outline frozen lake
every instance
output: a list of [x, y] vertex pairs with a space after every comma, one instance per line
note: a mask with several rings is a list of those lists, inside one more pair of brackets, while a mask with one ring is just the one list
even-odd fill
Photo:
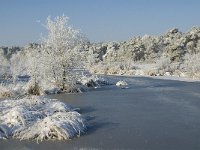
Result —
[[[180, 81], [175, 81], [138, 77], [134, 78], [124, 77], [120, 77], [129, 83], [129, 89], [122, 89], [115, 86], [107, 86], [100, 89], [95, 89], [85, 93], [75, 94], [63, 94], [49, 96], [53, 98], [61, 99], [65, 102], [81, 109], [82, 114], [89, 117], [89, 128], [87, 133], [79, 138], [68, 141], [43, 142], [39, 144], [31, 141], [6, 140], [0, 141], [0, 149], [3, 150], [46, 150], [83, 149], [81, 150], [92, 149], [98, 150], [100, 149], [104, 149], [151, 150], [196, 150], [200, 149], [200, 83], [192, 83]], [[113, 77], [117, 82], [119, 77]]]

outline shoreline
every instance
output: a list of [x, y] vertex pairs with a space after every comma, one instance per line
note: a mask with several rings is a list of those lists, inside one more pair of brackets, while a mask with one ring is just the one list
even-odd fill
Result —
[[[86, 133], [79, 138], [74, 138], [68, 141], [45, 141], [38, 144], [33, 141], [4, 140], [0, 141], [1, 147], [2, 150], [13, 149], [19, 150], [23, 149], [27, 149], [31, 150], [36, 149], [41, 150], [45, 149], [52, 150], [58, 149], [62, 150], [69, 149], [136, 149], [149, 149], [153, 150], [168, 149], [186, 150], [191, 149], [198, 149], [200, 133], [198, 132], [200, 129], [200, 109], [199, 92], [200, 88], [199, 83], [180, 82], [163, 80], [154, 80], [153, 78], [137, 76], [139, 78], [116, 76], [107, 76], [108, 78], [113, 78], [113, 81], [118, 81], [119, 79], [126, 80], [130, 83], [130, 88], [127, 90], [123, 90], [114, 86], [110, 86], [107, 91], [107, 87], [99, 91], [97, 90], [81, 94], [65, 94], [51, 95], [50, 98], [62, 100], [61, 102], [80, 108], [80, 113], [88, 118], [88, 129]], [[184, 144], [179, 145], [180, 142]]]
[[200, 79], [194, 79], [187, 77], [172, 76], [156, 76], [142, 75], [127, 75], [113, 74], [95, 74], [93, 75], [106, 76], [112, 76], [127, 77], [140, 77], [151, 78], [155, 79], [170, 80], [180, 81], [189, 82], [200, 82]]

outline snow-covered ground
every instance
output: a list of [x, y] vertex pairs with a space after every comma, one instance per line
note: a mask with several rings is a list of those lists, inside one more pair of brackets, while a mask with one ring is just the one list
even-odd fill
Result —
[[103, 77], [99, 75], [96, 75], [86, 74], [82, 76], [77, 80], [77, 83], [72, 86], [70, 86], [66, 89], [65, 90], [61, 90], [61, 89], [56, 83], [50, 82], [41, 81], [37, 88], [34, 89], [33, 83], [27, 79], [22, 78], [14, 83], [12, 80], [7, 81], [2, 79], [2, 81], [0, 81], [0, 98], [16, 98], [23, 97], [27, 95], [36, 95], [34, 94], [41, 95], [53, 94], [64, 93], [62, 92], [68, 93], [83, 92], [88, 90], [88, 88], [100, 88], [101, 86], [108, 85], [110, 84], [108, 80], [107, 80]]

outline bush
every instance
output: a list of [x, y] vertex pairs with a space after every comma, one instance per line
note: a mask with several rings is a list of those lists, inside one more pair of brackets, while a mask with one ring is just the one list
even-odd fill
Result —
[[198, 54], [187, 54], [184, 59], [185, 59], [183, 66], [184, 71], [186, 72], [189, 77], [196, 78], [200, 78], [200, 62], [199, 64], [200, 60], [200, 53], [196, 53]]
[[33, 84], [35, 85], [30, 85], [28, 89], [28, 94], [35, 95], [41, 95], [41, 91], [39, 86], [38, 83]]

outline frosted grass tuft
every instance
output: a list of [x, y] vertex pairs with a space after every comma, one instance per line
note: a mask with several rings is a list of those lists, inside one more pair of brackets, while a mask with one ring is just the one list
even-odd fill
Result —
[[86, 121], [82, 115], [77, 112], [70, 106], [66, 104], [55, 99], [48, 99], [43, 97], [31, 96], [33, 97], [28, 97], [21, 99], [15, 99], [5, 100], [0, 102], [0, 139], [6, 139], [13, 138], [23, 140], [36, 140], [37, 142], [45, 140], [65, 140], [70, 139], [74, 137], [79, 136], [86, 130]]

